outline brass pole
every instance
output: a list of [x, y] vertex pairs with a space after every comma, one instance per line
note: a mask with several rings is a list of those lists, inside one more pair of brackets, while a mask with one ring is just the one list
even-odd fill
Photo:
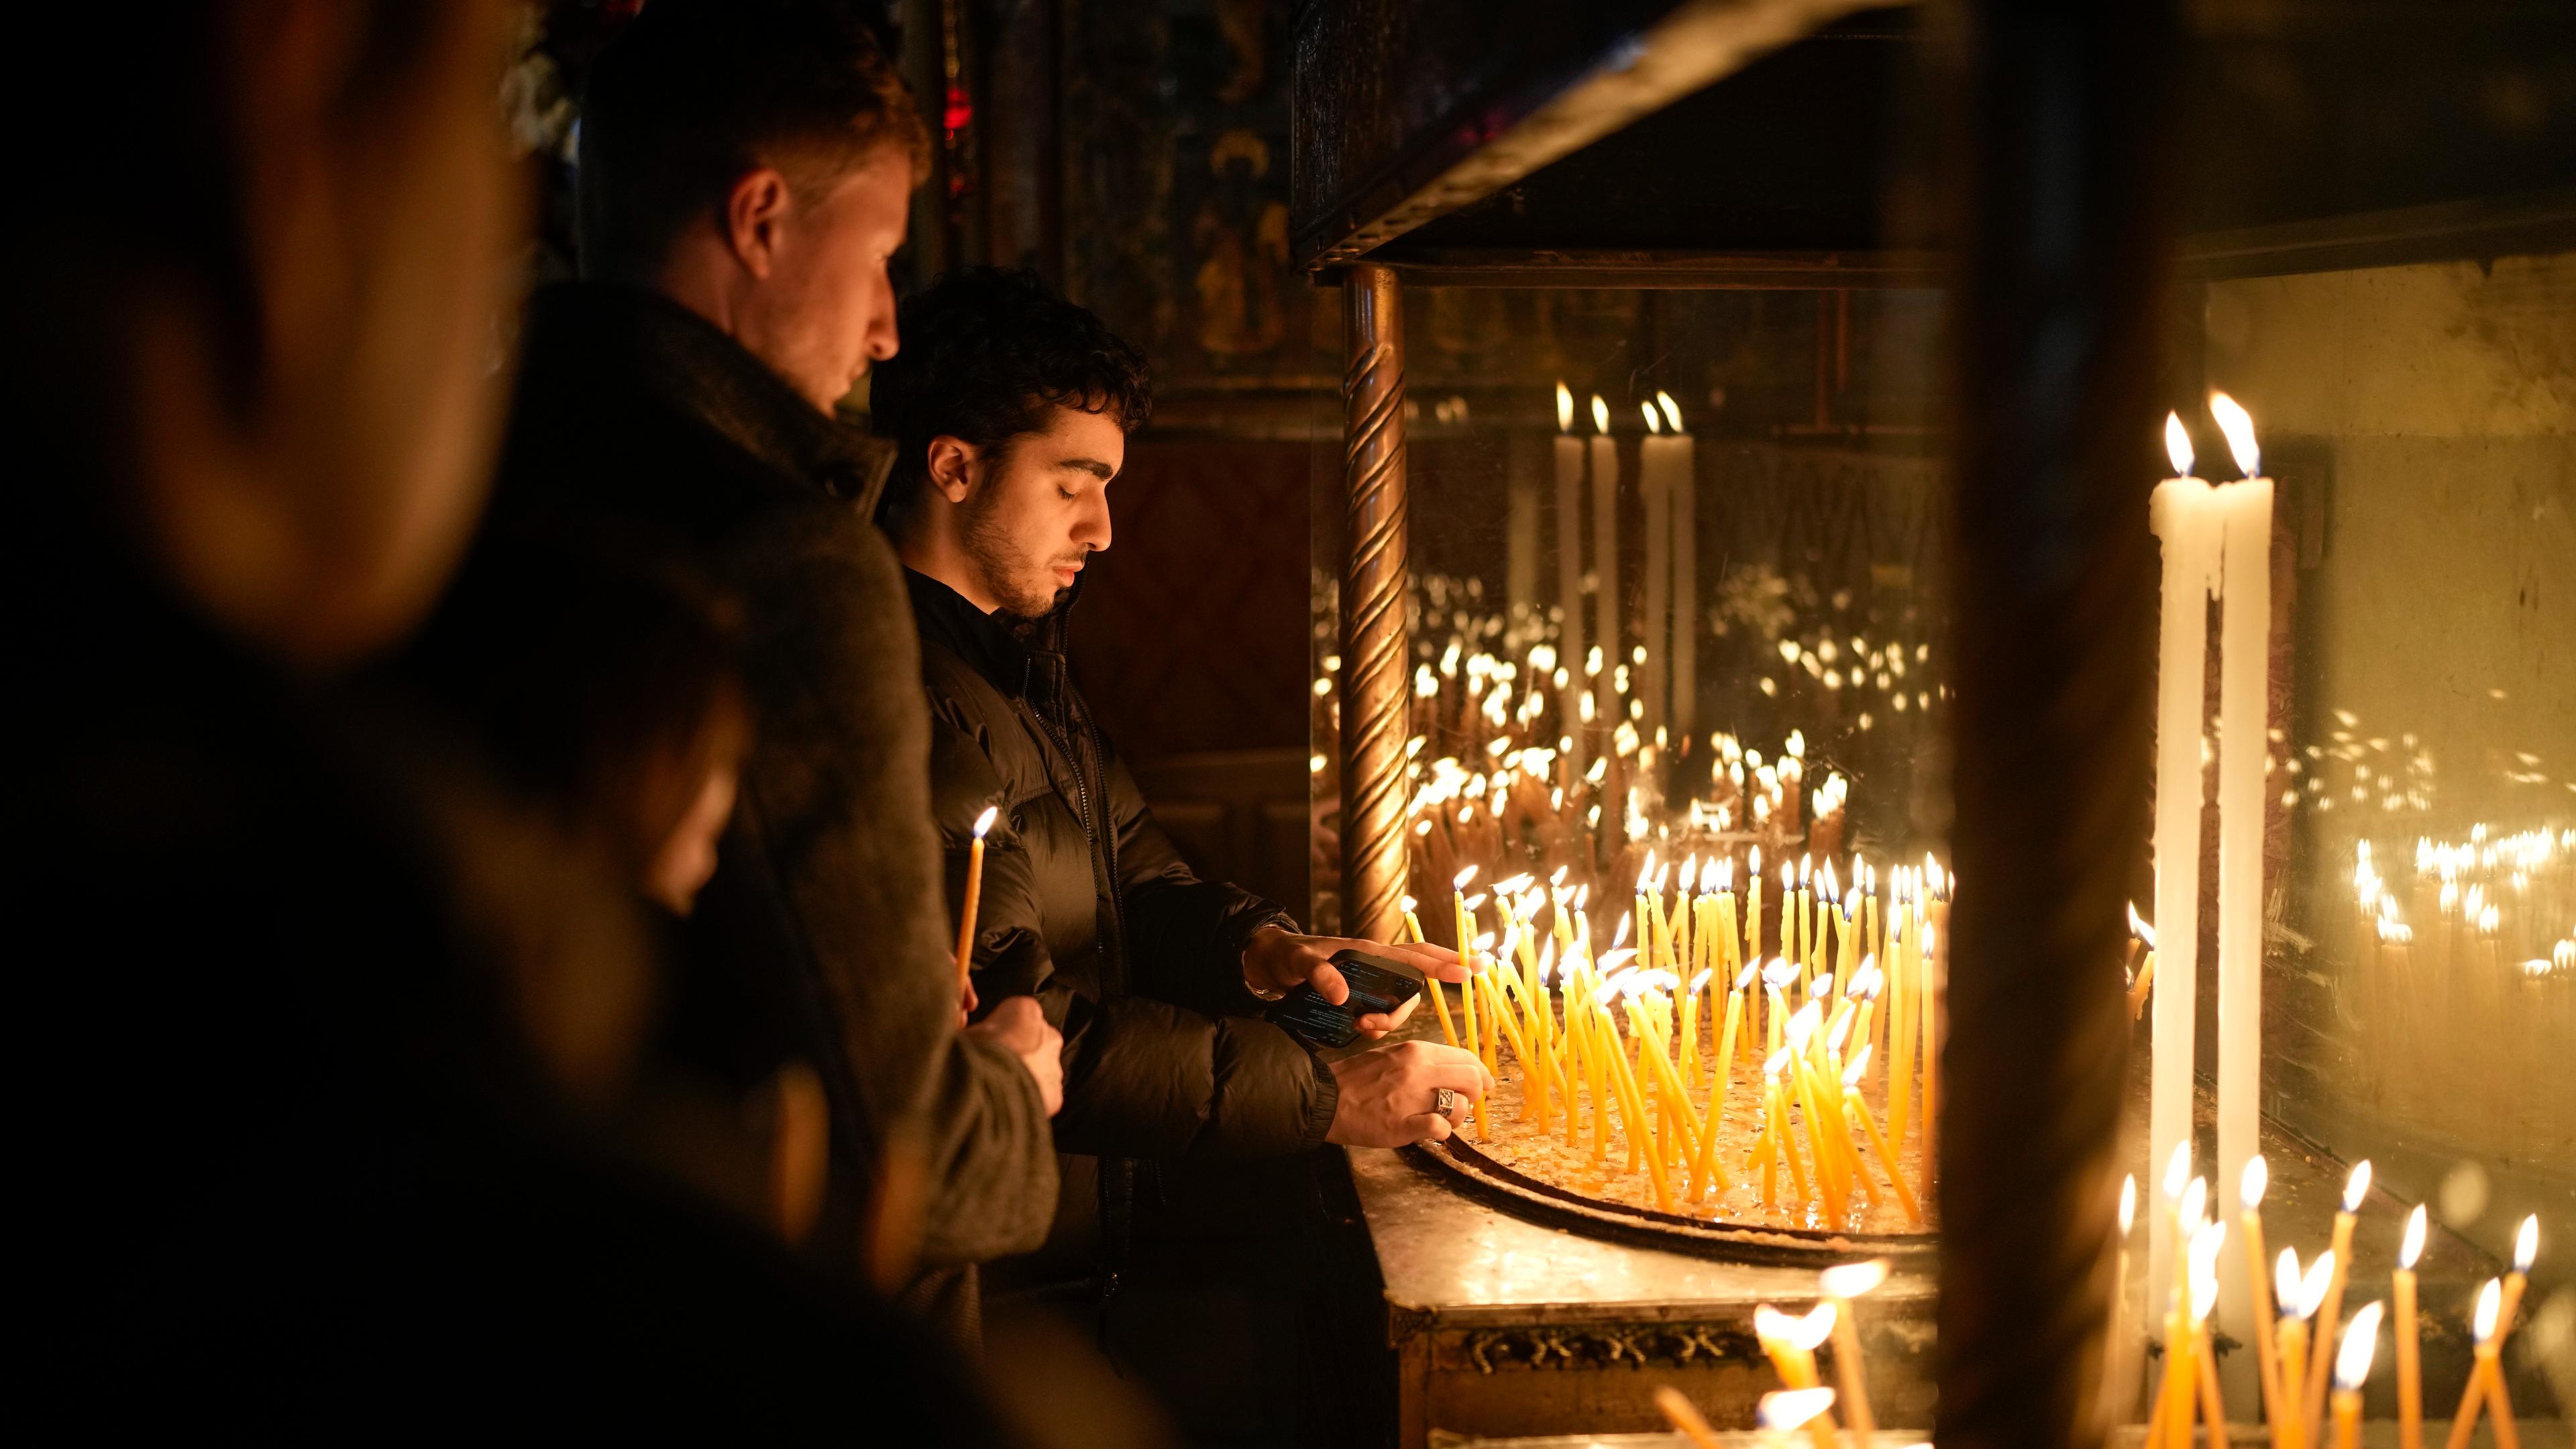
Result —
[[1401, 299], [1396, 275], [1384, 266], [1364, 263], [1349, 267], [1344, 278], [1346, 547], [1340, 583], [1342, 930], [1350, 936], [1391, 940], [1399, 924], [1408, 868], [1403, 816], [1407, 689], [1406, 601], [1409, 592]]

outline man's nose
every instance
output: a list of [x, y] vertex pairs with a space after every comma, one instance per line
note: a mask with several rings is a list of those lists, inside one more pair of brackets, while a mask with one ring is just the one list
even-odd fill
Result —
[[1096, 552], [1108, 550], [1112, 539], [1111, 514], [1104, 492], [1093, 494], [1077, 520], [1072, 541]]
[[900, 350], [896, 308], [891, 287], [880, 290], [871, 305], [871, 313], [865, 335], [866, 354], [872, 361], [882, 361], [893, 357]]

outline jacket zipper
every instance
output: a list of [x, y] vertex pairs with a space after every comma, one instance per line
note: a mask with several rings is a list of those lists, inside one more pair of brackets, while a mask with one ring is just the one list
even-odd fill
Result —
[[[1092, 747], [1088, 755], [1077, 749], [1072, 734], [1071, 684], [1059, 653], [1051, 675], [1055, 702], [1064, 709], [1067, 722], [1061, 729], [1042, 706], [1029, 710], [1073, 770], [1077, 816], [1092, 851], [1096, 874], [1094, 887], [1108, 898], [1111, 935], [1104, 958], [1115, 963], [1117, 981], [1102, 983], [1104, 998], [1113, 990], [1123, 993], [1127, 988], [1123, 910], [1117, 883], [1115, 836], [1104, 819], [1096, 827], [1090, 780], [1103, 755], [1086, 715], [1082, 730], [1083, 742]], [[1103, 1213], [1103, 1244], [1108, 1260], [1096, 1289], [1103, 1316], [1101, 1328], [1105, 1339], [1107, 1303], [1120, 1291], [1123, 1265], [1132, 1235], [1133, 1165], [1125, 1159], [1103, 1158], [1100, 1187]]]

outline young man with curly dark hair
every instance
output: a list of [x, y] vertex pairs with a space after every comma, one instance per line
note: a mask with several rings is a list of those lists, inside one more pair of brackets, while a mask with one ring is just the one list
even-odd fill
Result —
[[[1057, 296], [1031, 273], [979, 268], [945, 278], [901, 309], [907, 351], [879, 366], [871, 390], [874, 425], [898, 446], [880, 515], [907, 569], [933, 723], [933, 811], [951, 854], [950, 887], [960, 891], [974, 819], [998, 806], [982, 878], [972, 989], [987, 1002], [1033, 995], [1065, 1035], [1066, 1096], [1055, 1130], [1066, 1190], [1049, 1267], [1114, 1288], [1135, 1159], [1286, 1156], [1326, 1142], [1387, 1147], [1448, 1135], [1440, 1101], [1483, 1091], [1488, 1080], [1470, 1053], [1420, 1041], [1379, 1046], [1325, 1065], [1259, 1013], [1288, 988], [1306, 982], [1337, 1003], [1348, 989], [1328, 958], [1348, 946], [1401, 956], [1444, 980], [1463, 975], [1453, 952], [1304, 935], [1284, 910], [1230, 885], [1198, 880], [1177, 855], [1068, 674], [1064, 626], [1083, 572], [1113, 539], [1108, 491], [1152, 405], [1144, 360], [1090, 312]], [[1362, 1030], [1381, 1037], [1402, 1015], [1362, 1017]]]

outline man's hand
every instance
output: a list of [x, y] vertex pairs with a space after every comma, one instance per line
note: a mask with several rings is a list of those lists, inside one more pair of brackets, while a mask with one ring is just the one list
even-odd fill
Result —
[[1013, 996], [998, 1004], [984, 1020], [965, 1029], [967, 1034], [983, 1036], [998, 1042], [1019, 1057], [1035, 1080], [1048, 1116], [1052, 1117], [1061, 1109], [1063, 1096], [1062, 1034], [1047, 1022], [1034, 997]]
[[[1258, 995], [1274, 994], [1302, 983], [1309, 983], [1329, 1002], [1338, 1005], [1348, 1001], [1349, 989], [1339, 970], [1328, 961], [1338, 951], [1355, 949], [1404, 961], [1433, 979], [1456, 983], [1468, 976], [1455, 951], [1425, 943], [1389, 944], [1357, 939], [1299, 935], [1271, 925], [1253, 933], [1242, 956], [1245, 982]], [[1370, 1038], [1380, 1038], [1406, 1020], [1419, 1000], [1418, 996], [1393, 1013], [1371, 1013], [1357, 1018], [1359, 1032]]]
[[1466, 1050], [1420, 1040], [1377, 1046], [1330, 1063], [1341, 1090], [1327, 1140], [1346, 1146], [1394, 1147], [1449, 1138], [1456, 1123], [1436, 1110], [1440, 1088], [1448, 1088], [1458, 1096], [1452, 1112], [1463, 1111], [1467, 1100], [1489, 1093], [1494, 1083], [1477, 1058]]

